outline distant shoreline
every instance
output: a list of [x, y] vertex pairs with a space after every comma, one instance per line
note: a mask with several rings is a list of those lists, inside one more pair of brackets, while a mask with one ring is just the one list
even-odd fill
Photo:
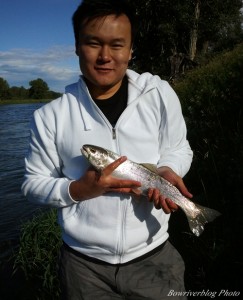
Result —
[[9, 100], [0, 100], [0, 105], [17, 104], [25, 104], [42, 103], [46, 103], [51, 101], [54, 99], [14, 99], [16, 100], [11, 99]]

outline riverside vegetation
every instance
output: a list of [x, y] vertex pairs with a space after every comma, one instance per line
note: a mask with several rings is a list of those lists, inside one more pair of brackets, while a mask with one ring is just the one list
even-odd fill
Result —
[[[181, 253], [186, 263], [185, 281], [187, 290], [192, 291], [210, 290], [215, 291], [227, 290], [229, 292], [240, 292], [243, 266], [241, 240], [243, 231], [242, 206], [242, 200], [243, 192], [242, 188], [243, 156], [242, 110], [243, 90], [243, 44], [239, 44], [231, 51], [220, 54], [205, 66], [201, 67], [190, 72], [181, 82], [177, 83], [174, 87], [181, 101], [188, 128], [188, 138], [194, 153], [194, 160], [190, 171], [185, 178], [186, 185], [193, 194], [195, 201], [203, 205], [214, 208], [221, 212], [222, 216], [206, 226], [205, 231], [199, 238], [190, 233], [185, 216], [179, 211], [171, 216], [170, 227], [170, 239]], [[14, 255], [14, 266], [15, 272], [23, 272], [22, 284], [17, 299], [58, 299], [59, 292], [58, 273], [57, 269], [59, 250], [61, 243], [61, 235], [56, 219], [56, 210], [52, 209], [40, 213], [31, 220], [23, 225], [19, 248]]]

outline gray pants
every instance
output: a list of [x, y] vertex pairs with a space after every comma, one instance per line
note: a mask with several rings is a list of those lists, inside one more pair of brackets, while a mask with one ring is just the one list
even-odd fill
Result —
[[185, 296], [171, 296], [170, 291], [182, 292], [185, 291], [184, 286], [184, 263], [180, 255], [174, 247], [167, 241], [162, 249], [133, 262], [119, 265], [114, 265], [87, 258], [71, 250], [66, 246], [62, 246], [60, 268], [60, 276], [62, 288], [62, 300], [102, 300], [119, 299], [136, 300], [140, 299], [161, 300], [169, 299], [174, 300], [186, 300]]

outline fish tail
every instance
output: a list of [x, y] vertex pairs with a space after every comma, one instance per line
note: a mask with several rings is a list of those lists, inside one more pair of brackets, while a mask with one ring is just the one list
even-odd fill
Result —
[[204, 230], [204, 225], [209, 222], [211, 222], [217, 217], [221, 215], [222, 214], [213, 209], [202, 206], [194, 203], [195, 205], [195, 210], [193, 214], [189, 214], [187, 211], [186, 215], [188, 220], [189, 226], [191, 230], [196, 236], [200, 236], [201, 234]]

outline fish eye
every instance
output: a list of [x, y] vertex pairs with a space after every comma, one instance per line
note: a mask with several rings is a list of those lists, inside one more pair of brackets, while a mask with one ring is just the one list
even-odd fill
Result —
[[96, 150], [92, 148], [91, 147], [90, 152], [92, 152], [94, 155], [96, 152]]

